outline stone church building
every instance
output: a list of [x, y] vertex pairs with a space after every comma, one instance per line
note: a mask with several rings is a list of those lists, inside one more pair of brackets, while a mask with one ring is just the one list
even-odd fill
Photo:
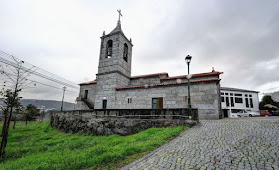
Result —
[[[77, 110], [100, 109], [151, 109], [186, 108], [188, 107], [187, 100], [188, 91], [187, 80], [187, 75], [171, 77], [165, 72], [145, 75], [131, 76], [132, 50], [133, 47], [132, 40], [127, 38], [124, 34], [121, 28], [121, 24], [119, 20], [115, 29], [108, 34], [102, 33], [101, 42], [98, 71], [96, 75], [96, 80], [79, 84], [80, 86], [80, 92], [77, 101], [76, 108]], [[193, 74], [190, 80], [191, 86], [191, 100], [192, 108], [198, 108], [199, 119], [218, 119], [222, 117], [220, 94], [220, 80], [219, 76], [223, 73], [214, 70], [206, 73]]]

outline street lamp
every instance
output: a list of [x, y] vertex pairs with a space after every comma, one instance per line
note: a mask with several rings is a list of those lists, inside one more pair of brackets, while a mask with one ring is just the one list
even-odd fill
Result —
[[190, 78], [189, 66], [191, 61], [192, 56], [188, 55], [187, 55], [185, 59], [186, 62], [188, 66], [188, 77], [187, 75], [188, 83], [188, 107], [191, 115], [191, 104], [190, 89], [190, 80], [191, 76]]

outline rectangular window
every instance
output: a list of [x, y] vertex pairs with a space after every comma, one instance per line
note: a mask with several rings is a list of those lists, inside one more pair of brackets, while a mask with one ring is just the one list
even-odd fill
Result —
[[224, 101], [225, 103], [224, 99], [225, 101], [224, 97], [221, 97], [223, 103]]
[[235, 93], [234, 95], [237, 96], [242, 96], [242, 94]]
[[231, 107], [234, 107], [234, 101], [233, 97], [230, 97], [231, 101]]
[[245, 98], [246, 97], [249, 95], [245, 94]]
[[224, 95], [224, 93], [221, 93], [221, 95]]
[[228, 93], [225, 93], [225, 95], [228, 95]]
[[243, 103], [243, 99], [241, 98], [236, 97], [235, 99], [235, 103]]
[[253, 101], [251, 97], [250, 100], [250, 107], [253, 108]]
[[249, 95], [249, 97], [252, 97], [252, 95]]
[[161, 97], [159, 98], [152, 98], [152, 109], [162, 109], [163, 107], [163, 98]]
[[107, 100], [103, 100], [102, 105], [103, 105], [103, 109], [106, 109], [107, 107]]
[[229, 97], [226, 97], [226, 106], [229, 107]]
[[249, 107], [249, 103], [248, 98], [245, 98], [246, 107]]
[[132, 98], [128, 98], [128, 103], [132, 103]]
[[87, 99], [88, 97], [88, 90], [85, 90], [84, 97], [84, 99]]
[[230, 93], [230, 96], [233, 96], [233, 93]]

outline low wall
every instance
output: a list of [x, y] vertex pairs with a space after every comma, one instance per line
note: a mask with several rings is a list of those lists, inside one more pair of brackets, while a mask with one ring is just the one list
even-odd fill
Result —
[[79, 132], [83, 133], [99, 135], [112, 135], [110, 134], [128, 135], [136, 133], [144, 129], [155, 127], [161, 127], [183, 125], [191, 126], [195, 125], [198, 121], [198, 110], [193, 108], [190, 114], [188, 109], [108, 109], [106, 110], [85, 110], [75, 111], [53, 112], [51, 115], [51, 126], [56, 128], [61, 131], [66, 132], [75, 133]]

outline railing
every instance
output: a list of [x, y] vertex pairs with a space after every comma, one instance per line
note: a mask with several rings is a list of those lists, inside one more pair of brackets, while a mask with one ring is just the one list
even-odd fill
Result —
[[94, 109], [94, 105], [90, 103], [87, 99], [83, 98], [80, 99], [91, 109]]

